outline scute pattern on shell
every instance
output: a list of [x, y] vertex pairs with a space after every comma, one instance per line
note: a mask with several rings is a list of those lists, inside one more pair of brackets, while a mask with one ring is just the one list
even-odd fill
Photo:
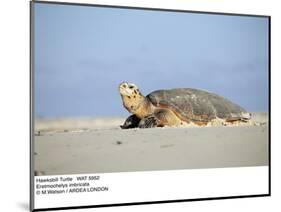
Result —
[[155, 91], [146, 96], [151, 102], [155, 106], [161, 108], [168, 108], [172, 110], [182, 119], [186, 121], [188, 120], [195, 121], [203, 121], [207, 122], [215, 118], [227, 119], [236, 118], [248, 118], [247, 113], [243, 108], [221, 96], [205, 91], [197, 89], [185, 88], [179, 88], [181, 89], [159, 90]]

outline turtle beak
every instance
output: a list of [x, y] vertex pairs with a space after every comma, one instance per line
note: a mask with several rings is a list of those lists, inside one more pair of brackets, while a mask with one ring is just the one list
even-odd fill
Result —
[[119, 84], [119, 90], [122, 86], [124, 88], [128, 87], [128, 83], [127, 82], [123, 82]]
[[128, 87], [129, 87], [127, 82], [122, 82], [119, 86], [119, 91], [121, 95], [129, 96], [132, 94], [128, 91]]

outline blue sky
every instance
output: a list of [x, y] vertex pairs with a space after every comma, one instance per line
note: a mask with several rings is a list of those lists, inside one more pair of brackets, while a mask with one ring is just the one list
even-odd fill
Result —
[[188, 13], [163, 12], [157, 11], [121, 9], [35, 3], [35, 116], [42, 117], [89, 116], [95, 117], [112, 116], [125, 116], [129, 113], [123, 108], [118, 89], [119, 82], [127, 81], [135, 83], [145, 95], [154, 90], [181, 87], [188, 87], [208, 90], [224, 96], [240, 105], [249, 111], [268, 111], [268, 19], [261, 17], [232, 16]]

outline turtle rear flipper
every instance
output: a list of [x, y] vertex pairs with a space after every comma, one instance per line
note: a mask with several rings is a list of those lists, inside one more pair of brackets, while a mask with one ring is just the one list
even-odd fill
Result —
[[224, 120], [229, 123], [240, 122], [245, 122], [245, 123], [249, 122], [249, 121], [251, 118], [251, 114], [249, 113], [245, 114], [247, 113], [244, 114], [244, 112], [241, 116], [235, 117], [230, 117]]

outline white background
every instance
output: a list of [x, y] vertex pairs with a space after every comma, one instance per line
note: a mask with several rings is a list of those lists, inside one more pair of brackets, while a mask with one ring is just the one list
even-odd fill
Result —
[[[27, 0], [7, 0], [1, 1], [0, 10], [0, 39], [0, 60], [1, 70], [0, 85], [1, 119], [0, 123], [1, 135], [0, 139], [1, 145], [1, 173], [0, 190], [1, 198], [0, 211], [27, 211], [29, 198], [29, 96], [29, 4]], [[280, 99], [280, 91], [281, 54], [280, 49], [281, 45], [281, 8], [276, 0], [212, 0], [142, 0], [135, 1], [131, 0], [92, 1], [88, 0], [88, 2], [107, 4], [128, 5], [135, 6], [167, 8], [222, 12], [244, 13], [272, 15], [272, 82], [272, 170], [272, 197], [209, 201], [147, 205], [92, 209], [78, 210], [82, 211], [142, 211], [146, 210], [161, 211], [230, 211], [256, 211], [280, 211], [281, 207], [281, 167], [280, 163], [281, 159], [281, 148], [280, 135], [278, 135], [281, 106]]]
[[[35, 208], [48, 208], [92, 205], [125, 203], [136, 202], [144, 202], [183, 199], [191, 199], [211, 197], [235, 196], [259, 194], [268, 194], [268, 166], [259, 166], [257, 167], [243, 167], [208, 169], [193, 169], [166, 171], [114, 173], [99, 174], [101, 180], [95, 181], [87, 181], [93, 186], [109, 186], [108, 192], [84, 192], [49, 195], [35, 195]], [[86, 176], [84, 175], [66, 175], [72, 177], [74, 183], [81, 182], [76, 180], [76, 176]], [[36, 182], [39, 179], [48, 179], [50, 176], [37, 176], [34, 181]], [[66, 177], [62, 175], [51, 176], [54, 177]], [[52, 185], [62, 182], [56, 182]], [[36, 186], [42, 183], [36, 183]]]

